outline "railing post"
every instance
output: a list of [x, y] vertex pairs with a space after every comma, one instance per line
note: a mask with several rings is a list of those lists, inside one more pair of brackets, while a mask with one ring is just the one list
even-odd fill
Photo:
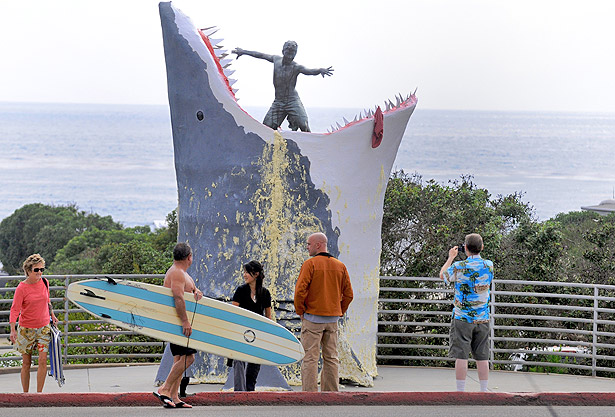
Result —
[[67, 295], [67, 289], [70, 283], [69, 276], [65, 276], [64, 283], [64, 360], [64, 364], [68, 364], [68, 337], [69, 321], [68, 317], [69, 313], [68, 314], [69, 308], [69, 301]]
[[494, 339], [494, 334], [495, 318], [494, 320], [495, 312], [495, 282], [496, 281], [492, 280], [491, 287], [490, 311], [490, 369], [494, 370], [494, 350], [495, 346]]
[[597, 333], [598, 329], [598, 298], [599, 290], [597, 286], [594, 286], [594, 294], [593, 313], [592, 348], [592, 377], [596, 377], [597, 355], [597, 349], [598, 337]]

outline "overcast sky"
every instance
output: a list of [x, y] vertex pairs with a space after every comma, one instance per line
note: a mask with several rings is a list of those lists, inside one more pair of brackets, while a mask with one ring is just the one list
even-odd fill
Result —
[[[419, 107], [432, 109], [586, 111], [615, 112], [615, 23], [615, 2], [607, 0], [515, 0], [424, 0], [232, 1], [179, 0], [174, 2], [198, 27], [217, 26], [225, 48], [241, 47], [280, 55], [283, 42], [291, 38], [299, 43], [296, 61], [308, 67], [334, 66], [332, 78], [301, 76], [297, 87], [305, 106], [363, 108], [379, 104], [398, 93], [408, 94], [418, 87]], [[166, 78], [157, 1], [147, 0], [13, 0], [0, 0], [0, 101], [41, 102], [167, 104]], [[233, 63], [241, 105], [269, 106], [273, 98], [272, 64], [245, 56]]]

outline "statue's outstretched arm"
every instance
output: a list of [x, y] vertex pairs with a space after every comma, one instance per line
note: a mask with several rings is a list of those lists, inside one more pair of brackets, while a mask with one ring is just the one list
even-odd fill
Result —
[[331, 76], [334, 70], [332, 67], [324, 68], [311, 69], [303, 67], [304, 66], [299, 66], [299, 72], [306, 75], [322, 75], [323, 79], [325, 75], [330, 76]]
[[238, 58], [243, 55], [248, 55], [259, 59], [263, 59], [268, 61], [273, 62], [274, 56], [274, 55], [265, 54], [260, 52], [247, 50], [240, 48], [235, 48], [230, 52], [236, 54]]

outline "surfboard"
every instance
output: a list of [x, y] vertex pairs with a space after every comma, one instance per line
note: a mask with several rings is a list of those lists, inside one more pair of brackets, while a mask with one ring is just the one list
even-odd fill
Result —
[[71, 302], [93, 315], [117, 326], [144, 335], [183, 346], [237, 360], [270, 365], [288, 365], [303, 359], [304, 353], [302, 345], [290, 331], [275, 322], [253, 312], [205, 296], [197, 302], [191, 293], [184, 294], [188, 319], [192, 321], [192, 334], [189, 339], [183, 335], [181, 323], [177, 314], [172, 293], [169, 288], [156, 285], [125, 280], [102, 280], [92, 279], [71, 283], [67, 290], [67, 296]]

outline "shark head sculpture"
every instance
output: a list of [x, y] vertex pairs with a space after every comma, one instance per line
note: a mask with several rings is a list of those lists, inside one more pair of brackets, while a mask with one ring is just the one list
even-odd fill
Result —
[[[293, 309], [294, 288], [301, 265], [309, 257], [304, 242], [312, 232], [323, 232], [328, 237], [328, 251], [347, 265], [355, 295], [340, 333], [340, 377], [370, 386], [376, 371], [377, 304], [379, 288], [379, 266], [384, 195], [390, 172], [409, 119], [417, 103], [415, 95], [396, 98], [396, 105], [388, 101], [385, 111], [366, 111], [344, 126], [338, 125], [326, 133], [311, 133], [271, 129], [253, 118], [237, 104], [229, 66], [231, 61], [220, 45], [221, 40], [212, 38], [213, 28], [197, 30], [188, 17], [170, 3], [159, 3], [162, 26], [179, 200], [179, 241], [187, 241], [193, 247], [194, 261], [189, 272], [206, 295], [229, 299], [237, 286], [243, 283], [241, 276], [242, 265], [253, 259], [263, 262], [265, 270], [265, 285], [270, 290], [279, 320], [291, 328], [299, 328]], [[200, 366], [200, 376], [225, 373], [222, 361], [208, 358]]]

